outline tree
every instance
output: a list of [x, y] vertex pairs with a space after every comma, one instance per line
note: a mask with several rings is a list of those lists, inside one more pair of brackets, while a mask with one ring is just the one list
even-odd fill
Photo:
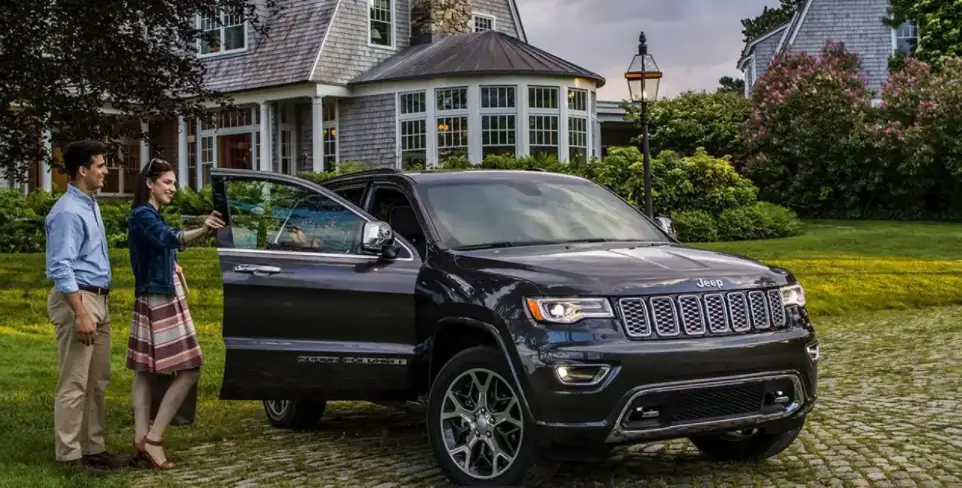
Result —
[[[917, 27], [918, 41], [914, 47], [914, 56], [938, 69], [947, 57], [962, 56], [962, 5], [957, 1], [935, 0], [892, 0], [888, 12], [890, 16], [885, 22], [891, 27], [898, 28], [908, 21]], [[904, 64], [904, 60], [897, 60], [893, 65], [893, 70], [897, 70]]]
[[[702, 147], [708, 155], [715, 157], [731, 156], [736, 165], [743, 159], [744, 145], [742, 136], [743, 126], [750, 116], [748, 100], [740, 93], [720, 92], [712, 93], [687, 91], [675, 97], [658, 100], [649, 104], [649, 137], [650, 153], [654, 155], [666, 150], [674, 151], [684, 156], [693, 156]], [[640, 112], [634, 104], [625, 104], [626, 118], [634, 123], [640, 129]]]
[[870, 93], [860, 75], [860, 61], [857, 55], [846, 50], [844, 44], [829, 41], [817, 56], [792, 52], [777, 54], [765, 76], [754, 86], [751, 97], [751, 117], [746, 125], [745, 138], [748, 159], [744, 172], [760, 189], [760, 198], [787, 206], [806, 216], [823, 215], [837, 210], [857, 208], [870, 200], [867, 196], [873, 193], [878, 182], [880, 169], [872, 162], [865, 133], [868, 118], [871, 114]]
[[780, 0], [780, 6], [777, 8], [764, 7], [762, 12], [758, 17], [742, 19], [744, 43], [746, 43], [790, 21], [792, 17], [804, 4], [808, 0]]
[[205, 66], [195, 55], [200, 41], [217, 44], [212, 35], [203, 33], [196, 19], [200, 15], [220, 18], [219, 12], [232, 12], [235, 20], [247, 22], [253, 34], [268, 35], [267, 18], [281, 11], [276, 0], [160, 0], [145, 2], [114, 0], [65, 1], [59, 0], [17, 0], [0, 3], [0, 79], [0, 168], [7, 179], [21, 182], [28, 166], [40, 161], [51, 165], [53, 156], [44, 149], [43, 133], [54, 132], [63, 140], [95, 138], [109, 142], [121, 138], [147, 138], [138, 124], [124, 123], [124, 117], [106, 114], [101, 108], [108, 106], [133, 119], [144, 121], [153, 118], [196, 117], [211, 120], [205, 104], [214, 103], [227, 110], [233, 107], [229, 98], [205, 87]]
[[745, 88], [745, 79], [737, 79], [730, 76], [725, 76], [719, 79], [719, 88], [715, 91], [718, 93], [730, 93], [743, 96]]

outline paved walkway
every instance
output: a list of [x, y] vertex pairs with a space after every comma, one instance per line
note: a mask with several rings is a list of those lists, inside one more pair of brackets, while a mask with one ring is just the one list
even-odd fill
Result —
[[[563, 464], [551, 486], [565, 487], [694, 486], [849, 486], [962, 487], [962, 331], [957, 310], [953, 318], [930, 312], [922, 319], [907, 322], [908, 313], [834, 328], [840, 332], [822, 333], [823, 357], [820, 402], [799, 440], [781, 455], [758, 465], [733, 465], [707, 462], [689, 442], [679, 441], [620, 448], [604, 463], [591, 465]], [[182, 455], [183, 465], [170, 474], [151, 474], [143, 486], [213, 486], [236, 487], [269, 486], [368, 487], [432, 487], [446, 482], [437, 469], [427, 443], [421, 418], [370, 404], [332, 404], [320, 431], [295, 433], [270, 429], [263, 418], [251, 419], [250, 429], [264, 433], [253, 442], [204, 445]]]

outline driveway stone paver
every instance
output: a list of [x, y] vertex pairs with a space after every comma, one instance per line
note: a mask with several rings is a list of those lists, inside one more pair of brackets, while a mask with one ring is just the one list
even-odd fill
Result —
[[[818, 405], [799, 440], [777, 457], [754, 466], [709, 462], [686, 440], [619, 448], [602, 464], [564, 464], [550, 486], [583, 487], [673, 486], [884, 487], [962, 487], [962, 326], [958, 326], [959, 310], [947, 316], [939, 311], [886, 314], [851, 323], [840, 321], [820, 329], [823, 353]], [[179, 467], [168, 473], [147, 472], [140, 486], [304, 486], [404, 488], [445, 484], [428, 447], [422, 416], [364, 403], [332, 403], [318, 431], [289, 432], [270, 429], [262, 415], [249, 420], [249, 429], [262, 434], [251, 440], [203, 445], [183, 453], [171, 453]]]

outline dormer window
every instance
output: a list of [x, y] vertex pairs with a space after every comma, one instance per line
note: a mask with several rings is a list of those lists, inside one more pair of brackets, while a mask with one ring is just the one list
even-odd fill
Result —
[[220, 12], [215, 15], [204, 14], [199, 17], [199, 27], [203, 31], [199, 49], [200, 55], [211, 55], [242, 51], [247, 49], [247, 27], [242, 15]]
[[894, 50], [901, 51], [911, 56], [914, 52], [918, 42], [918, 35], [916, 27], [910, 22], [906, 22], [901, 26], [894, 30], [893, 41], [893, 46]]
[[474, 32], [479, 32], [484, 31], [493, 30], [495, 25], [495, 17], [489, 15], [476, 13], [473, 17], [474, 25]]
[[370, 21], [369, 43], [374, 46], [394, 47], [394, 35], [393, 14], [394, 0], [368, 0], [370, 7], [369, 21]]

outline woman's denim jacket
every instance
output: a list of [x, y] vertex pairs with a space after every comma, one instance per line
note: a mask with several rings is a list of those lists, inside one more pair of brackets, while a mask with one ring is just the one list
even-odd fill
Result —
[[175, 295], [174, 280], [174, 264], [177, 260], [177, 252], [184, 249], [180, 239], [183, 231], [171, 229], [166, 225], [157, 209], [149, 203], [144, 203], [133, 209], [128, 220], [128, 241], [131, 265], [135, 280], [135, 296], [138, 297], [148, 293], [156, 293], [170, 295]]

